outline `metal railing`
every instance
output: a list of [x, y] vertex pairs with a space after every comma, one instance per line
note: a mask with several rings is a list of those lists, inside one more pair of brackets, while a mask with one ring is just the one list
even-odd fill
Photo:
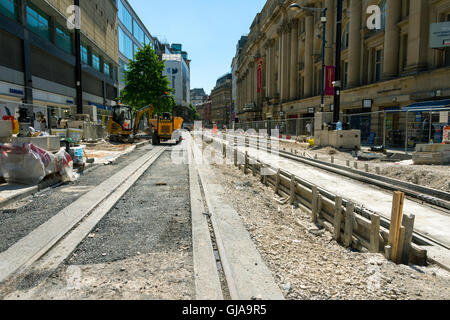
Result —
[[[442, 143], [443, 139], [443, 131], [444, 127], [450, 125], [449, 117], [450, 113], [450, 107], [440, 108], [441, 109], [425, 108], [413, 110], [390, 110], [353, 114], [344, 114], [343, 119], [344, 129], [353, 129], [361, 131], [361, 146], [383, 146], [388, 149], [403, 151], [406, 153], [414, 151], [417, 144]], [[314, 136], [314, 131], [315, 118], [298, 118], [294, 119], [277, 120], [235, 123], [235, 129], [241, 129], [245, 131], [252, 129], [257, 131], [266, 130], [279, 129], [280, 135], [287, 136], [287, 138], [295, 139], [302, 136]]]

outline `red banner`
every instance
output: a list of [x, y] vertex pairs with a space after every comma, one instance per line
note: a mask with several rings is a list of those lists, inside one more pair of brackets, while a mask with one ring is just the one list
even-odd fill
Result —
[[326, 66], [325, 73], [325, 95], [328, 96], [334, 96], [335, 92], [334, 91], [333, 81], [335, 81], [335, 66]]
[[263, 62], [262, 58], [258, 58], [260, 59], [257, 59], [257, 93], [261, 93], [263, 88], [263, 81], [262, 74]]

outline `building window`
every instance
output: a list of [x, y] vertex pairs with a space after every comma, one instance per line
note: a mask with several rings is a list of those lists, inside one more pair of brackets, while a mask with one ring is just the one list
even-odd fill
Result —
[[92, 65], [96, 70], [100, 71], [100, 57], [98, 55], [94, 54], [92, 54]]
[[347, 88], [348, 86], [348, 61], [344, 61], [343, 66], [343, 88]]
[[378, 3], [380, 4], [378, 4], [381, 10], [381, 29], [384, 30], [385, 30], [386, 24], [386, 17], [387, 1], [385, 0], [383, 0]]
[[89, 64], [88, 54], [88, 50], [86, 46], [81, 45], [81, 59], [82, 63], [87, 64]]
[[123, 55], [129, 59], [133, 59], [133, 42], [119, 26], [119, 50]]
[[133, 55], [134, 57], [141, 48], [138, 44], [134, 43], [133, 44], [133, 49], [134, 55]]
[[12, 19], [17, 20], [18, 14], [17, 5], [16, 0], [0, 0], [0, 12], [5, 15]]
[[56, 26], [56, 45], [68, 53], [72, 53], [72, 42], [71, 35], [69, 32], [58, 26], [57, 28]]
[[136, 39], [143, 45], [145, 45], [145, 36], [143, 31], [140, 27], [136, 20], [133, 20], [133, 34]]
[[350, 23], [347, 23], [346, 27], [345, 27], [342, 39], [342, 50], [344, 50], [348, 48], [349, 46], [349, 31]]
[[376, 82], [381, 81], [382, 69], [383, 50], [379, 49], [381, 50], [376, 50], [375, 57], [375, 67], [374, 78], [374, 82]]
[[[444, 50], [444, 66], [450, 66], [450, 47], [445, 47]], [[446, 21], [450, 21], [450, 14], [447, 14], [446, 19]]]
[[37, 10], [27, 5], [27, 22], [28, 26], [31, 30], [47, 40], [51, 40], [50, 39], [49, 18], [43, 14], [38, 12]]
[[104, 73], [110, 77], [111, 77], [110, 66], [109, 64], [105, 63], [104, 64]]
[[118, 16], [123, 25], [132, 33], [133, 28], [132, 30], [133, 25], [132, 21], [132, 17], [128, 10], [123, 4], [121, 0], [119, 0], [118, 3]]
[[123, 85], [125, 82], [125, 77], [127, 69], [127, 65], [124, 61], [120, 59], [119, 63], [120, 73], [120, 81]]

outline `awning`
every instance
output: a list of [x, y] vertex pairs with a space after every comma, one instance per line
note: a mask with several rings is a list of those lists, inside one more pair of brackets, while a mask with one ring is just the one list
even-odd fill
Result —
[[417, 112], [424, 111], [437, 111], [449, 109], [450, 111], [450, 100], [434, 100], [436, 101], [432, 101], [422, 102], [416, 103], [402, 109], [404, 111], [413, 111]]

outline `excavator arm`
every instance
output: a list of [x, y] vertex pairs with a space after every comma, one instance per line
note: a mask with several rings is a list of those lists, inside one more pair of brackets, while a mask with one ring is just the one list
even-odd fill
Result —
[[154, 110], [153, 104], [148, 106], [143, 108], [137, 111], [136, 114], [135, 121], [133, 129], [133, 133], [136, 134], [138, 133], [140, 123], [143, 116], [147, 113], [147, 119], [149, 122], [149, 127], [151, 122], [150, 121], [152, 117]]

